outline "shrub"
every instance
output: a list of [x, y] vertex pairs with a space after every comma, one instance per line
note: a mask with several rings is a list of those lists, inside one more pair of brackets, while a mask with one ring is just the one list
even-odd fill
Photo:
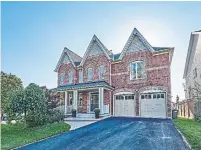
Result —
[[49, 114], [47, 116], [47, 122], [50, 123], [59, 122], [64, 120], [64, 113], [59, 110], [53, 110], [49, 111]]

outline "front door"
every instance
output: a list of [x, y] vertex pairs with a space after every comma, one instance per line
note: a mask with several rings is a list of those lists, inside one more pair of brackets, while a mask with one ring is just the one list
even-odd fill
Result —
[[91, 93], [90, 96], [90, 111], [93, 112], [95, 108], [99, 108], [99, 97], [98, 93]]

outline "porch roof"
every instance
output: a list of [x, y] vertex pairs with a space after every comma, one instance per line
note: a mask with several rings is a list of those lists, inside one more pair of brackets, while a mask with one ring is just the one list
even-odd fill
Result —
[[67, 90], [82, 89], [89, 89], [99, 87], [103, 87], [107, 88], [111, 90], [113, 89], [115, 89], [106, 82], [104, 81], [99, 81], [95, 82], [91, 82], [83, 83], [74, 84], [59, 86], [56, 88], [51, 89], [54, 91], [62, 91]]

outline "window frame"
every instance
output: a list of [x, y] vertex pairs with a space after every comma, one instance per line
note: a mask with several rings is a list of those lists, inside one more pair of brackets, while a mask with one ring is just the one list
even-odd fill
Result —
[[[64, 73], [60, 73], [59, 78], [59, 83], [60, 85], [64, 85], [65, 81], [65, 73], [63, 72]], [[62, 80], [62, 78], [63, 78], [63, 79]]]
[[[145, 62], [142, 60], [137, 61], [131, 62], [129, 68], [130, 66], [130, 80], [132, 80], [144, 79], [145, 77]], [[138, 75], [138, 63], [142, 63], [143, 66], [142, 71], [142, 75], [143, 73], [142, 78], [139, 78]], [[136, 78], [134, 79], [133, 76], [133, 64], [136, 64], [135, 73]]]
[[[99, 66], [99, 80], [103, 80], [104, 78], [105, 73], [105, 69], [104, 65], [100, 65], [102, 66]], [[103, 68], [103, 74], [101, 76], [101, 68]]]
[[[87, 71], [87, 81], [92, 81], [93, 79], [93, 68], [88, 68]], [[91, 70], [91, 79], [89, 79], [89, 70]]]
[[[71, 70], [68, 74], [69, 80], [69, 84], [73, 84], [73, 72]], [[70, 79], [70, 77], [71, 77], [71, 78]]]
[[[83, 83], [83, 71], [79, 71], [79, 83]], [[82, 74], [82, 79], [81, 77]]]

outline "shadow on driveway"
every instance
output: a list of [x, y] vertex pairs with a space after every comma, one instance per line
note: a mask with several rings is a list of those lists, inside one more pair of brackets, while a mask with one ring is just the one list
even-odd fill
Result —
[[104, 150], [164, 150], [190, 150], [186, 146], [182, 139], [180, 135], [177, 131], [174, 125], [170, 119], [136, 118], [113, 117], [106, 119], [72, 131], [66, 132], [54, 137], [38, 142], [20, 148], [20, 150]]

